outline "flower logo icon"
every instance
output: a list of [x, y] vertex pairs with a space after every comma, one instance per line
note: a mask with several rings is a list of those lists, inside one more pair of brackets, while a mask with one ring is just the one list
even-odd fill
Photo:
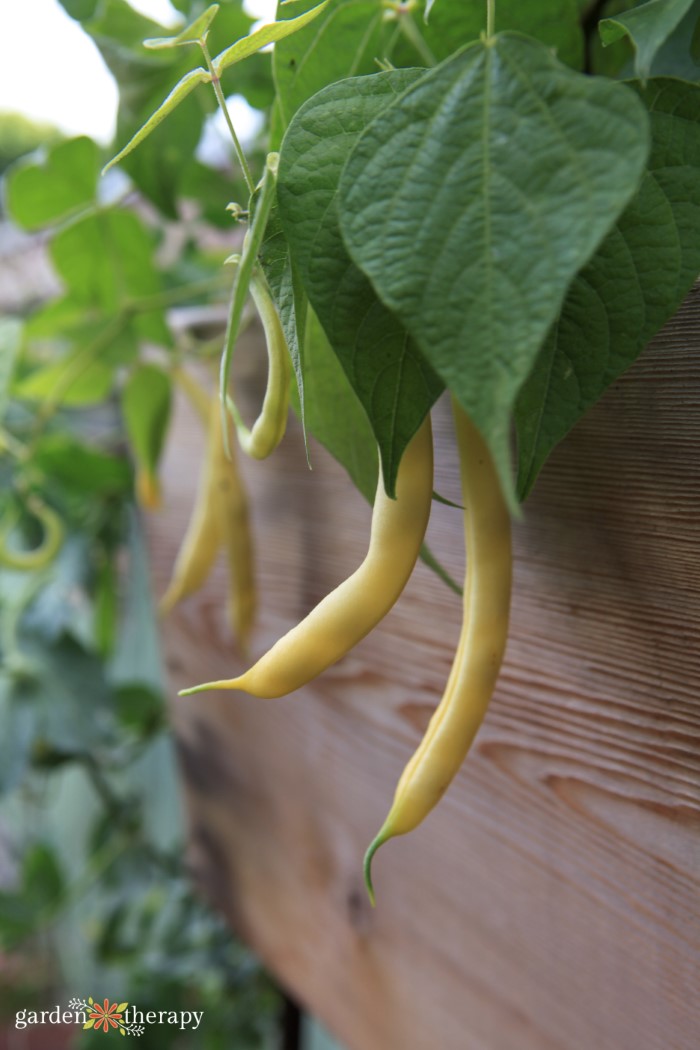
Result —
[[91, 996], [88, 1001], [92, 1011], [87, 1022], [83, 1026], [84, 1030], [93, 1028], [97, 1031], [101, 1029], [106, 1032], [111, 1028], [120, 1030], [121, 1034], [125, 1034], [125, 1026], [122, 1020], [124, 1010], [128, 1007], [128, 1003], [112, 1004], [105, 998], [102, 1006], [94, 1002]]

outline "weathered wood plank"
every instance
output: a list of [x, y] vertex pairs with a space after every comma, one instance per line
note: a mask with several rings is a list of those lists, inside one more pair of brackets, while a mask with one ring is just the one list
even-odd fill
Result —
[[[206, 695], [173, 705], [190, 805], [194, 865], [200, 881], [277, 975], [353, 1050], [695, 1050], [700, 1025], [700, 344], [700, 293], [693, 292], [678, 318], [556, 451], [515, 529], [515, 578], [511, 636], [497, 694], [468, 761], [444, 801], [417, 832], [385, 846], [376, 859], [377, 910], [370, 910], [361, 884], [361, 856], [390, 804], [396, 781], [443, 690], [459, 628], [460, 601], [421, 565], [391, 615], [351, 655], [293, 698], [265, 702], [235, 694]], [[328, 456], [314, 447], [314, 472], [307, 471], [299, 429], [295, 428], [270, 462], [245, 466], [253, 505], [262, 614], [254, 645], [261, 652], [358, 563], [366, 547], [369, 511]], [[173, 687], [234, 673], [244, 665], [226, 635], [222, 608], [224, 574], [221, 568], [201, 596], [192, 599], [167, 622], [164, 640]], [[183, 407], [166, 465], [167, 513], [150, 521], [155, 582], [161, 591], [188, 513], [202, 442], [195, 423]], [[460, 513], [436, 504], [428, 540], [454, 575], [462, 575]], [[457, 465], [446, 411], [436, 410], [439, 492], [458, 498]]]

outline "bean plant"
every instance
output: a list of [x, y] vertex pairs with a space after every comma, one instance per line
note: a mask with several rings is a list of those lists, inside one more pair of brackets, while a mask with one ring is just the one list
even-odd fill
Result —
[[[6, 475], [4, 556], [10, 561], [23, 542], [43, 568], [61, 550], [60, 541], [49, 548], [49, 520], [87, 538], [92, 645], [106, 660], [116, 644], [114, 542], [107, 520], [86, 517], [79, 500], [89, 490], [123, 500], [132, 483], [113, 438], [93, 426], [104, 406], [119, 406], [140, 504], [148, 510], [159, 503], [158, 467], [168, 431], [172, 386], [181, 383], [210, 423], [213, 412], [233, 470], [236, 433], [251, 448], [229, 379], [251, 292], [268, 337], [270, 383], [257, 434], [268, 453], [283, 436], [289, 382], [302, 429], [330, 451], [365, 497], [395, 500], [403, 457], [442, 392], [449, 391], [463, 433], [472, 430], [490, 463], [499, 500], [515, 518], [555, 447], [676, 311], [700, 271], [700, 0], [648, 0], [626, 11], [624, 3], [571, 0], [293, 0], [278, 4], [275, 22], [256, 28], [237, 0], [206, 7], [194, 0], [174, 0], [184, 27], [170, 33], [139, 15], [123, 0], [61, 0], [92, 37], [121, 86], [117, 141], [107, 157], [89, 138], [73, 138], [17, 165], [7, 177], [5, 199], [12, 219], [29, 230], [49, 230], [49, 252], [63, 292], [29, 316], [4, 318], [0, 327], [3, 469]], [[194, 205], [199, 223], [224, 231], [227, 251], [203, 250], [192, 237], [174, 261], [162, 263], [158, 237]], [[212, 340], [177, 333], [169, 322], [173, 306], [226, 302], [227, 330]], [[226, 122], [234, 159], [231, 173], [209, 168], [195, 156], [204, 121], [216, 106]], [[265, 114], [264, 134], [244, 151], [226, 101], [235, 92]], [[215, 546], [235, 547], [211, 488], [202, 483], [197, 505]], [[173, 585], [179, 601], [203, 582], [212, 565], [208, 558], [188, 567], [181, 560]], [[216, 368], [218, 398], [204, 401], [190, 370], [194, 363]], [[193, 516], [187, 549], [201, 550]], [[248, 526], [239, 500], [238, 540]], [[443, 572], [426, 547], [422, 557]]]

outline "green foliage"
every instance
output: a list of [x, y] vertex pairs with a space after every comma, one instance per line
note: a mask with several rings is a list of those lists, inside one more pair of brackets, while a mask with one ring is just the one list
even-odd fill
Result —
[[4, 172], [12, 163], [41, 146], [48, 147], [61, 141], [62, 135], [57, 129], [50, 125], [36, 122], [19, 113], [0, 111], [0, 175]]
[[519, 395], [516, 414], [519, 442], [519, 495], [525, 498], [550, 451], [615, 378], [634, 361], [642, 349], [680, 304], [700, 269], [700, 243], [697, 237], [700, 209], [700, 87], [677, 80], [651, 80], [646, 89], [637, 89], [650, 114], [652, 147], [645, 174], [636, 194], [592, 258], [572, 283], [560, 312]]
[[690, 9], [693, 0], [647, 0], [647, 3], [613, 17], [603, 19], [600, 23], [600, 32], [603, 45], [606, 46], [627, 35], [633, 43], [636, 52], [635, 63], [635, 75], [644, 81], [649, 75], [654, 58], [658, 51]]
[[88, 137], [79, 137], [50, 148], [42, 160], [27, 159], [13, 168], [6, 182], [6, 203], [14, 221], [26, 230], [35, 230], [64, 219], [94, 201], [96, 193], [99, 165], [99, 151], [97, 145]]
[[[568, 285], [636, 189], [647, 153], [646, 114], [629, 88], [588, 78], [562, 67], [543, 46], [513, 34], [503, 34], [491, 42], [473, 45], [425, 76], [371, 123], [351, 153], [340, 182], [341, 226], [350, 254], [371, 280], [382, 300], [402, 321], [425, 355], [477, 424], [490, 445], [505, 489], [510, 491], [509, 426], [513, 401], [561, 304]], [[380, 177], [391, 166], [391, 181]]]
[[297, 112], [285, 138], [278, 196], [281, 219], [306, 293], [371, 423], [380, 452], [386, 490], [393, 495], [400, 456], [441, 391], [443, 386], [394, 315], [382, 305], [365, 275], [353, 264], [343, 244], [337, 196], [341, 172], [359, 137], [371, 121], [422, 75], [420, 70], [398, 70], [369, 77], [348, 79], [321, 91]]
[[[280, 315], [295, 369], [298, 407], [306, 432], [330, 450], [368, 500], [375, 493], [379, 460], [390, 493], [403, 449], [445, 385], [458, 397], [489, 442], [513, 505], [528, 494], [551, 451], [673, 313], [700, 270], [699, 0], [651, 0], [626, 13], [616, 1], [605, 9], [604, 51], [588, 5], [576, 0], [497, 0], [494, 35], [487, 38], [485, 1], [294, 0], [279, 6], [277, 22], [256, 32], [241, 3], [174, 0], [184, 25], [171, 34], [120, 0], [61, 0], [96, 44], [120, 86], [115, 160], [129, 181], [121, 198], [106, 200], [97, 183], [102, 151], [85, 137], [55, 144], [15, 165], [5, 179], [5, 199], [14, 222], [45, 234], [62, 293], [29, 316], [0, 319], [0, 469], [4, 488], [0, 516], [27, 549], [42, 541], [33, 506], [53, 507], [68, 532], [52, 564], [0, 573], [0, 817], [27, 830], [17, 845], [17, 879], [0, 894], [0, 936], [7, 947], [42, 952], [43, 967], [95, 992], [154, 1008], [196, 1003], [208, 1013], [201, 1047], [265, 1046], [274, 1003], [255, 963], [185, 886], [181, 862], [183, 832], [164, 705], [147, 560], [131, 503], [133, 488], [146, 506], [157, 491], [156, 471], [167, 434], [172, 382], [191, 359], [204, 366], [223, 351], [224, 389], [255, 268], [262, 266]], [[263, 139], [245, 158], [233, 130], [236, 171], [214, 171], [194, 156], [206, 117], [234, 91], [267, 110]], [[171, 307], [222, 304], [233, 280], [227, 336], [172, 325]], [[174, 250], [171, 223], [192, 209], [198, 214]], [[518, 480], [512, 481], [508, 438], [514, 420], [518, 437]], [[230, 231], [229, 244], [201, 232], [206, 221]], [[220, 264], [240, 251], [235, 276]], [[635, 59], [638, 81], [622, 84]]]
[[164, 371], [153, 365], [143, 364], [132, 370], [123, 389], [121, 402], [126, 430], [139, 467], [155, 477], [163, 446], [171, 410], [172, 384], [170, 378]]

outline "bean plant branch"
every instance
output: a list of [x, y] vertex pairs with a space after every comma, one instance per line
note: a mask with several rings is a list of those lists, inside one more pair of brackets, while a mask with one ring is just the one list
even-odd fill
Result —
[[215, 93], [218, 104], [226, 122], [233, 144], [248, 190], [251, 195], [255, 192], [255, 185], [250, 168], [232, 122], [221, 86], [220, 80], [212, 61], [205, 39], [200, 39], [199, 43], [211, 78], [211, 83]]

